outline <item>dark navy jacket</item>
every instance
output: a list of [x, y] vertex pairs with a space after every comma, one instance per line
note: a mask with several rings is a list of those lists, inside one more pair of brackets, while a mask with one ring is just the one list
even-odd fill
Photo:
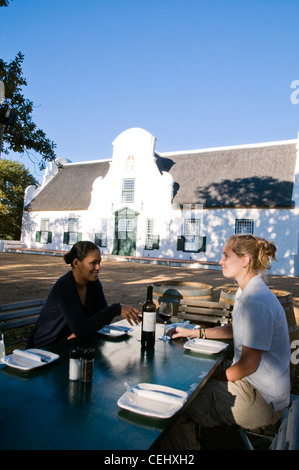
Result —
[[82, 305], [79, 297], [72, 271], [70, 271], [57, 280], [50, 293], [27, 343], [27, 348], [37, 347], [41, 347], [55, 343], [68, 338], [72, 333], [79, 338], [92, 334], [111, 322], [113, 318], [121, 313], [121, 307], [119, 303], [108, 306], [103, 291], [101, 283], [98, 279], [94, 282], [88, 282], [87, 287], [86, 302], [85, 306]]

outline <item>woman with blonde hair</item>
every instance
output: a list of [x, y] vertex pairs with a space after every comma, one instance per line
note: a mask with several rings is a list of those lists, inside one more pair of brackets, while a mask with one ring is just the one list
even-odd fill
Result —
[[270, 267], [270, 261], [275, 260], [276, 248], [273, 242], [247, 234], [245, 235], [233, 235], [226, 242], [220, 263], [224, 277], [234, 279], [239, 287], [236, 294], [232, 316], [232, 324], [213, 328], [189, 330], [179, 327], [172, 331], [172, 339], [183, 337], [204, 337], [212, 339], [233, 339], [234, 353], [232, 364], [220, 375], [209, 381], [180, 418], [163, 443], [163, 449], [197, 449], [196, 432], [196, 425], [210, 427], [222, 424], [236, 424], [246, 429], [253, 429], [276, 423], [282, 415], [290, 400], [290, 346], [286, 316], [281, 304], [265, 283], [261, 274]]

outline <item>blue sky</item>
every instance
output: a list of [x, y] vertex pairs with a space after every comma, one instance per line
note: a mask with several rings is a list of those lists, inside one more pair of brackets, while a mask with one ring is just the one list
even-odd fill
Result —
[[[74, 162], [112, 158], [112, 141], [123, 131], [132, 127], [143, 127], [157, 138], [156, 151], [164, 152], [291, 139], [296, 138], [299, 130], [299, 104], [291, 103], [291, 83], [299, 78], [299, 30], [298, 26], [299, 0], [146, 0], [12, 0], [9, 7], [0, 9], [0, 57], [7, 62], [11, 61], [20, 50], [25, 56], [23, 71], [29, 85], [23, 89], [24, 95], [35, 103], [34, 120], [57, 145], [57, 157], [65, 157]], [[32, 166], [26, 157], [17, 156], [12, 156], [32, 170]]]

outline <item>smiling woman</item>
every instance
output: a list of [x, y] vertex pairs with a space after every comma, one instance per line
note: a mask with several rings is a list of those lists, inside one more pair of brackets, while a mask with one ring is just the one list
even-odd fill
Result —
[[114, 317], [119, 315], [128, 320], [131, 325], [140, 322], [138, 315], [139, 311], [133, 307], [118, 303], [108, 306], [98, 276], [100, 271], [101, 253], [98, 246], [88, 241], [83, 241], [75, 244], [70, 251], [64, 257], [65, 262], [71, 265], [71, 270], [57, 280], [50, 293], [38, 320], [27, 342], [27, 347], [41, 347], [76, 336], [80, 338], [94, 333], [112, 321]]
[[64, 259], [67, 264], [71, 264], [74, 276], [77, 286], [86, 286], [88, 281], [95, 281], [98, 277], [100, 269], [101, 257], [101, 253], [97, 245], [96, 245], [91, 242], [88, 241], [84, 242], [79, 242], [74, 245], [69, 253], [64, 256]]

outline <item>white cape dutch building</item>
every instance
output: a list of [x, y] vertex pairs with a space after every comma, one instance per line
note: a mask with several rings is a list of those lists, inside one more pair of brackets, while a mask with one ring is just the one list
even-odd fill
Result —
[[72, 163], [64, 158], [48, 165], [41, 187], [28, 187], [25, 194], [21, 241], [27, 249], [68, 250], [78, 240], [91, 240], [99, 246], [103, 254], [117, 255], [148, 259], [189, 260], [212, 267], [220, 260], [225, 240], [233, 233], [251, 233], [274, 241], [278, 248], [277, 263], [273, 263], [271, 274], [299, 275], [298, 238], [299, 177], [298, 139], [292, 140], [179, 152], [160, 153], [155, 150], [156, 138], [142, 128], [132, 128], [121, 133], [113, 143], [113, 155], [111, 159], [79, 163]]

